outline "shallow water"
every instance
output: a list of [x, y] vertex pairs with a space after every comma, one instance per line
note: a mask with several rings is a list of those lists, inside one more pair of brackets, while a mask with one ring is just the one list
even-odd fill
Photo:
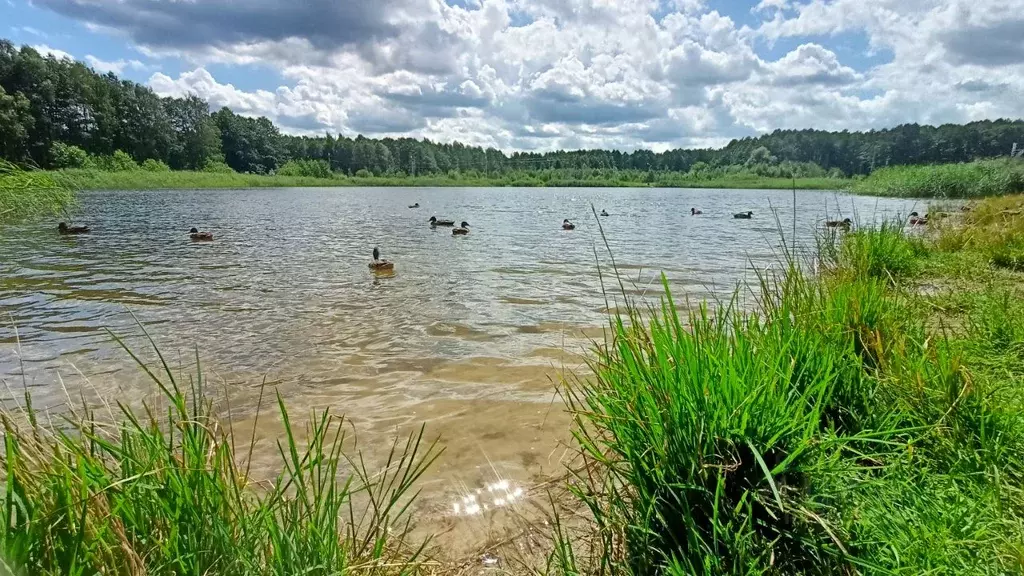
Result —
[[[145, 346], [129, 310], [145, 325], [174, 367], [188, 374], [197, 348], [208, 376], [230, 400], [232, 415], [241, 428], [250, 425], [262, 379], [279, 389], [295, 413], [327, 408], [350, 415], [365, 433], [363, 449], [376, 451], [401, 427], [422, 422], [449, 447], [432, 481], [441, 492], [456, 484], [468, 489], [501, 477], [524, 483], [560, 470], [558, 441], [566, 437], [567, 419], [552, 391], [561, 371], [582, 368], [580, 356], [622, 298], [604, 297], [597, 262], [609, 274], [611, 262], [590, 206], [611, 213], [599, 219], [630, 296], [658, 297], [662, 292], [658, 274], [664, 272], [677, 300], [729, 295], [757, 269], [777, 265], [780, 240], [773, 207], [787, 236], [793, 228], [791, 191], [637, 189], [345, 189], [106, 192], [83, 193], [76, 222], [94, 227], [88, 236], [61, 238], [47, 222], [0, 229], [0, 375], [14, 391], [27, 384], [37, 406], [54, 406], [66, 401], [63, 385], [72, 393], [132, 401], [152, 395], [154, 389], [103, 329], [125, 336], [133, 349]], [[807, 245], [825, 217], [854, 216], [866, 222], [915, 209], [913, 201], [852, 197], [831, 192], [797, 191], [797, 242]], [[366, 267], [374, 245], [397, 264], [393, 277], [375, 277]], [[471, 234], [453, 238], [449, 228], [432, 229], [426, 221], [432, 215], [470, 222]], [[215, 233], [214, 243], [192, 243], [186, 232], [192, 226]], [[257, 437], [271, 443], [279, 430], [270, 422], [259, 424]], [[752, 220], [733, 220], [732, 213], [753, 210]], [[574, 231], [560, 230], [563, 217], [578, 224]], [[273, 451], [268, 450], [264, 465], [274, 468]], [[705, 213], [690, 217], [692, 205]]]

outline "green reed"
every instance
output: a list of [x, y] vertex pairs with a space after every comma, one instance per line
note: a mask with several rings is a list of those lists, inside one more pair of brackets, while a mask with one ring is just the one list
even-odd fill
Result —
[[277, 400], [285, 436], [277, 442], [283, 469], [272, 482], [255, 485], [246, 466], [255, 445], [254, 437], [240, 442], [215, 418], [200, 365], [186, 386], [177, 380], [160, 356], [163, 373], [150, 370], [132, 355], [162, 393], [166, 407], [146, 406], [139, 411], [118, 403], [118, 420], [99, 420], [90, 412], [72, 411], [59, 426], [44, 423], [26, 395], [22, 410], [4, 413], [3, 499], [1, 503], [0, 550], [5, 573], [16, 575], [77, 574], [281, 574], [407, 574], [420, 570], [425, 543], [412, 543], [408, 505], [415, 497], [413, 484], [440, 453], [434, 445], [423, 445], [423, 429], [394, 444], [386, 464], [379, 472], [341, 451], [346, 439], [343, 419], [327, 413], [312, 414], [301, 438], [280, 396]]
[[854, 192], [863, 194], [917, 198], [931, 197], [940, 198], [976, 198], [1024, 192], [1024, 161], [1017, 159], [983, 160], [968, 163], [922, 166], [894, 166], [877, 169], [867, 177], [855, 182], [851, 188]]
[[577, 424], [574, 433], [583, 463], [569, 485], [589, 519], [591, 530], [572, 536], [557, 518], [549, 574], [645, 574], [999, 574], [1024, 568], [1024, 498], [1019, 488], [1024, 439], [1019, 394], [1021, 382], [975, 361], [969, 349], [997, 333], [1014, 340], [1024, 327], [1024, 316], [1000, 314], [1001, 325], [983, 324], [956, 333], [937, 331], [928, 323], [921, 300], [895, 281], [915, 272], [928, 253], [893, 224], [823, 239], [824, 268], [812, 277], [790, 258], [782, 275], [761, 274], [759, 309], [745, 314], [733, 302], [685, 311], [673, 299], [666, 281], [662, 306], [652, 309], [633, 304], [613, 320], [606, 344], [595, 349], [592, 378], [569, 380], [565, 394]]
[[0, 223], [13, 221], [34, 216], [59, 213], [72, 205], [74, 201], [74, 192], [49, 173], [40, 171], [27, 171], [0, 159]]

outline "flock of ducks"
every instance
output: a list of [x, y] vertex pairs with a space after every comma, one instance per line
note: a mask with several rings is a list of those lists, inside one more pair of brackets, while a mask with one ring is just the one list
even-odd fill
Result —
[[[441, 227], [452, 227], [452, 236], [469, 235], [469, 223], [463, 220], [457, 228], [454, 220], [442, 219], [432, 216], [428, 222], [432, 228]], [[394, 262], [380, 258], [380, 252], [378, 247], [374, 247], [372, 254], [373, 259], [369, 264], [369, 268], [374, 271], [389, 272], [394, 270]], [[58, 226], [59, 235], [73, 235], [88, 234], [90, 230], [89, 226], [75, 225], [70, 226], [65, 222], [60, 222]], [[197, 242], [206, 242], [215, 240], [212, 232], [200, 231], [193, 226], [188, 233], [191, 240]], [[842, 220], [829, 220], [825, 222], [825, 227], [849, 230], [852, 226], [852, 221], [849, 217]], [[909, 215], [908, 224], [915, 226], [927, 225], [929, 218], [929, 214], [921, 216], [915, 211]], [[752, 219], [754, 212], [748, 211], [733, 214], [734, 219]], [[564, 219], [562, 223], [562, 230], [574, 230], [577, 226], [568, 219]], [[692, 206], [691, 216], [703, 215], [702, 211]], [[411, 209], [420, 208], [419, 202], [407, 206]], [[939, 219], [949, 215], [945, 213], [938, 213], [934, 216]], [[602, 210], [599, 216], [606, 217], [610, 215], [606, 210]], [[969, 211], [970, 207], [964, 206], [960, 210]]]

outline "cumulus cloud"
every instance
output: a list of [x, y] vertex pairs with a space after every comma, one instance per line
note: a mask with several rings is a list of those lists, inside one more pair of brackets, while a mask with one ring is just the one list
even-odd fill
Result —
[[[149, 0], [35, 0], [38, 4], [86, 23], [94, 31], [123, 35], [146, 56], [179, 58], [190, 64], [177, 78], [154, 73], [148, 83], [161, 95], [194, 93], [245, 115], [266, 115], [293, 133], [335, 132], [424, 137], [509, 149], [720, 145], [730, 139], [777, 128], [867, 129], [907, 122], [958, 122], [986, 117], [1020, 115], [1020, 96], [1024, 91], [1024, 0], [750, 0], [745, 10], [752, 21], [741, 25], [703, 0], [317, 0], [308, 2], [215, 0], [156, 2]], [[259, 90], [241, 90], [212, 76], [208, 64], [272, 66], [285, 82]], [[842, 34], [862, 38], [872, 52], [873, 64], [834, 43]], [[88, 57], [95, 69], [121, 72], [137, 65], [130, 60], [104, 61]], [[785, 39], [796, 48], [768, 59], [763, 49]]]
[[52, 48], [45, 44], [38, 44], [30, 46], [44, 56], [51, 56], [58, 59], [74, 59], [72, 55], [62, 50]]
[[120, 59], [113, 61], [105, 61], [90, 54], [85, 56], [86, 61], [96, 72], [105, 73], [112, 72], [118, 75], [122, 74], [126, 69], [130, 69], [138, 71], [145, 71], [150, 67], [136, 59], [128, 60]]

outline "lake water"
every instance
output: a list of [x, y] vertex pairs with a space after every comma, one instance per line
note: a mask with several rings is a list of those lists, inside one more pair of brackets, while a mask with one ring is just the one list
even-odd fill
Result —
[[[599, 220], [630, 296], [658, 298], [664, 272], [677, 300], [730, 295], [739, 284], [753, 279], [753, 269], [777, 265], [780, 240], [774, 207], [788, 236], [793, 227], [791, 191], [636, 189], [346, 189], [116, 192], [84, 192], [75, 222], [92, 226], [91, 235], [58, 237], [55, 221], [0, 228], [0, 376], [17, 393], [27, 385], [37, 406], [59, 406], [70, 395], [134, 401], [153, 397], [153, 387], [105, 331], [109, 328], [140, 352], [146, 348], [131, 313], [145, 326], [176, 369], [188, 375], [197, 348], [206, 373], [241, 430], [251, 425], [262, 381], [279, 390], [296, 415], [327, 408], [354, 418], [363, 450], [378, 452], [398, 431], [426, 421], [429, 437], [440, 435], [447, 449], [429, 483], [441, 494], [454, 485], [463, 490], [500, 478], [526, 484], [561, 470], [568, 421], [553, 390], [563, 370], [579, 370], [590, 338], [600, 338], [609, 311], [597, 267], [610, 274], [610, 258], [590, 206], [610, 213]], [[856, 197], [821, 191], [798, 191], [796, 208], [798, 243], [808, 245], [824, 219], [850, 215], [866, 222], [925, 208], [910, 201]], [[367, 269], [374, 245], [396, 264], [394, 277], [377, 277]], [[430, 228], [430, 215], [470, 222], [471, 234], [454, 238], [449, 228]], [[259, 440], [271, 447], [280, 429], [270, 417], [256, 427]], [[193, 226], [215, 233], [214, 243], [192, 243], [186, 233]], [[276, 467], [274, 449], [256, 457], [269, 469]], [[754, 211], [751, 220], [732, 219], [733, 212]], [[563, 217], [578, 224], [573, 232], [560, 229]], [[705, 213], [691, 218], [690, 207]]]

